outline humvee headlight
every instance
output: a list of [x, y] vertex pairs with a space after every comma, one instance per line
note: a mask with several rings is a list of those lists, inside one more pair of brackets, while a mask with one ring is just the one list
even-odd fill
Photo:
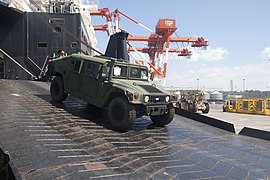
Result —
[[165, 101], [168, 102], [169, 102], [170, 98], [170, 96], [166, 96]]
[[147, 103], [149, 102], [150, 97], [149, 96], [145, 96], [144, 98], [144, 102]]

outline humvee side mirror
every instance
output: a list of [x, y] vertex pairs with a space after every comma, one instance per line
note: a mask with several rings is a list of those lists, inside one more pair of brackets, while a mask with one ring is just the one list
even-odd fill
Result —
[[102, 75], [101, 75], [103, 79], [104, 77], [104, 80], [107, 76], [107, 68], [108, 67], [104, 66], [102, 68]]

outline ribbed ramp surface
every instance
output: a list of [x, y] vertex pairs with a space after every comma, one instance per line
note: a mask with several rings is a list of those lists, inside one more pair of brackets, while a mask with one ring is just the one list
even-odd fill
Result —
[[64, 103], [53, 103], [49, 95], [49, 83], [26, 81], [16, 81], [0, 80], [0, 143], [5, 152], [10, 155], [10, 163], [17, 178], [28, 179], [101, 179], [105, 178], [116, 179], [270, 179], [270, 142], [238, 135], [216, 128], [176, 115], [174, 121], [166, 127], [155, 127], [151, 125], [151, 121], [146, 117], [137, 120], [132, 130], [125, 133], [114, 132], [107, 127], [102, 117], [101, 112], [90, 107], [86, 103], [70, 96]]

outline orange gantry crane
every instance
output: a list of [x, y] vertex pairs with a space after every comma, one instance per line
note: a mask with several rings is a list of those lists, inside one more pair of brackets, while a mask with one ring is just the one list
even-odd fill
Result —
[[[108, 8], [103, 8], [95, 12], [91, 12], [90, 15], [95, 16], [105, 16], [106, 18], [107, 24], [94, 26], [94, 29], [97, 30], [107, 31], [108, 35], [109, 36], [113, 34], [122, 30], [119, 26], [119, 16], [122, 15], [133, 22], [142, 27], [146, 29], [151, 33], [149, 37], [137, 36], [129, 35], [127, 39], [129, 47], [128, 49], [129, 53], [132, 52], [136, 52], [144, 61], [135, 60], [135, 63], [147, 63], [154, 71], [156, 76], [159, 78], [165, 79], [167, 74], [167, 65], [169, 53], [177, 53], [179, 56], [188, 57], [192, 55], [192, 52], [186, 48], [181, 49], [177, 48], [170, 48], [170, 43], [186, 43], [191, 44], [191, 47], [204, 47], [208, 46], [208, 41], [201, 37], [197, 38], [189, 38], [171, 37], [175, 32], [177, 28], [175, 19], [159, 19], [154, 31], [153, 31], [124, 13], [117, 9], [112, 13], [110, 12]], [[133, 47], [131, 43], [133, 41], [138, 41], [146, 43], [146, 47], [142, 48], [137, 48]], [[146, 59], [138, 53], [145, 53], [149, 55], [149, 60]], [[165, 54], [165, 59], [161, 56]], [[113, 16], [114, 18], [114, 23], [113, 20]]]

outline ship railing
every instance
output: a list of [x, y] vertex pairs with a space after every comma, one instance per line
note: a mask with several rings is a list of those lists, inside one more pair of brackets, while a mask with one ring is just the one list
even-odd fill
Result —
[[41, 72], [41, 68], [29, 57], [26, 58], [31, 62], [31, 63], [35, 65], [35, 67], [39, 69]]
[[29, 7], [33, 12], [40, 12], [38, 11], [43, 12], [45, 12], [43, 8], [38, 5], [34, 0], [27, 0], [29, 1], [23, 0]]
[[38, 78], [34, 75], [24, 67], [17, 61], [4, 51], [5, 50], [0, 49], [0, 53], [1, 51], [7, 58], [13, 62], [22, 69], [28, 74], [33, 78], [31, 79], [36, 79]]
[[42, 69], [40, 69], [40, 71], [39, 78], [40, 78], [46, 75], [47, 70], [48, 66], [47, 68], [47, 64], [49, 57], [50, 56], [47, 56], [43, 64]]
[[0, 3], [2, 3], [7, 6], [9, 6], [10, 2], [9, 0], [0, 0]]

